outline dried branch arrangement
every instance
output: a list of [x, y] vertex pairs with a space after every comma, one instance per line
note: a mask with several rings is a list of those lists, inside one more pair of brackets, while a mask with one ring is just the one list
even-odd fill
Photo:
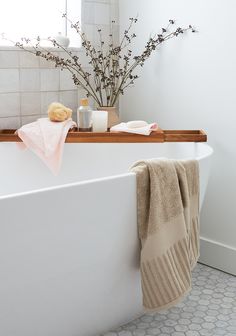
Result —
[[[97, 49], [82, 30], [79, 22], [74, 23], [70, 22], [73, 29], [75, 29], [82, 41], [82, 46], [89, 61], [89, 65], [92, 69], [91, 72], [87, 71], [81, 61], [77, 53], [60, 45], [55, 39], [49, 37], [48, 39], [56, 49], [48, 48], [42, 46], [40, 37], [36, 38], [36, 43], [28, 38], [22, 38], [20, 42], [14, 44], [21, 49], [24, 50], [55, 64], [55, 66], [70, 72], [75, 85], [81, 87], [85, 90], [87, 97], [92, 97], [98, 106], [115, 106], [120, 95], [123, 95], [127, 88], [133, 85], [139, 77], [135, 71], [139, 67], [143, 67], [146, 61], [159, 46], [165, 42], [182, 34], [189, 30], [195, 33], [195, 29], [190, 25], [186, 28], [176, 27], [174, 20], [170, 20], [166, 28], [162, 28], [160, 33], [149, 38], [143, 50], [140, 55], [134, 55], [131, 47], [134, 40], [137, 36], [133, 31], [134, 26], [138, 20], [137, 18], [130, 18], [129, 27], [125, 30], [120, 42], [117, 46], [114, 41], [114, 21], [112, 21], [112, 27], [110, 35], [104, 38], [101, 28], [98, 31], [100, 44]], [[58, 48], [66, 53], [66, 57], [60, 57], [56, 52]]]

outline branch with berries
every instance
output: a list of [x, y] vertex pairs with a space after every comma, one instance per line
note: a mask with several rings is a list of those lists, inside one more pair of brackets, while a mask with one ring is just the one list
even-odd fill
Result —
[[[99, 40], [99, 47], [95, 47], [82, 30], [79, 22], [72, 23], [64, 13], [63, 16], [71, 23], [71, 27], [77, 32], [81, 40], [81, 44], [89, 63], [90, 71], [83, 65], [78, 54], [64, 47], [53, 38], [47, 38], [55, 49], [43, 47], [41, 38], [37, 37], [35, 41], [28, 38], [22, 38], [20, 42], [14, 42], [15, 46], [53, 63], [58, 68], [69, 71], [75, 85], [84, 89], [88, 97], [92, 97], [98, 106], [115, 106], [120, 96], [124, 94], [127, 89], [134, 84], [139, 77], [135, 71], [140, 67], [143, 67], [145, 63], [159, 46], [165, 42], [189, 31], [196, 32], [193, 26], [190, 25], [186, 28], [176, 27], [174, 20], [169, 20], [167, 27], [161, 29], [161, 32], [149, 38], [140, 55], [134, 55], [131, 47], [137, 36], [133, 31], [134, 26], [138, 23], [138, 18], [130, 18], [128, 28], [124, 31], [123, 36], [117, 45], [114, 41], [114, 29], [115, 21], [112, 20], [110, 36], [104, 36], [102, 30], [98, 28]], [[58, 49], [63, 51], [66, 56], [61, 58], [56, 52]]]

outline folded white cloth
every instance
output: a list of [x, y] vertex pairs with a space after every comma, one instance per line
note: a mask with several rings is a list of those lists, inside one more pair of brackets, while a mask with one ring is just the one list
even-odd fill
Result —
[[41, 158], [43, 162], [47, 165], [54, 174], [57, 175], [60, 169], [63, 150], [65, 139], [69, 130], [70, 129], [76, 126], [76, 124], [71, 118], [63, 122], [53, 122], [46, 118], [41, 118], [36, 121], [25, 125], [20, 128], [17, 133], [23, 142], [18, 145], [23, 149], [28, 148]]
[[127, 123], [120, 123], [120, 124], [113, 126], [110, 130], [110, 132], [124, 132], [136, 134], [145, 135], [150, 135], [152, 131], [157, 130], [158, 126], [156, 123], [148, 124], [146, 126], [135, 128], [129, 128], [127, 125]]

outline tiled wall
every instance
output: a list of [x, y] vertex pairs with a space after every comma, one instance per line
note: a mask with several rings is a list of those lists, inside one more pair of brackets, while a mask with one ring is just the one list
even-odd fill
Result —
[[[76, 112], [78, 104], [78, 99], [85, 94], [76, 88], [68, 72], [55, 69], [52, 64], [40, 58], [15, 48], [7, 47], [0, 47], [0, 129], [9, 128], [17, 128], [21, 125], [33, 121], [46, 114], [48, 105], [54, 101], [59, 101], [68, 106], [75, 112]], [[118, 0], [82, 0], [82, 22], [84, 30], [93, 43], [97, 44], [98, 40], [97, 28], [101, 28], [107, 34], [110, 30], [110, 21], [114, 19], [117, 23], [115, 27], [117, 40], [119, 38], [118, 15]], [[80, 50], [78, 52], [83, 63], [87, 62], [84, 53]], [[74, 120], [76, 120], [76, 113], [74, 114]]]

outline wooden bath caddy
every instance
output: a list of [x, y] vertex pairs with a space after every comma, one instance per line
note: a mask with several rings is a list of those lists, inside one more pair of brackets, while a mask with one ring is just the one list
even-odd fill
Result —
[[[206, 133], [202, 130], [165, 130], [159, 129], [153, 132], [148, 136], [127, 133], [121, 132], [106, 132], [102, 133], [84, 132], [78, 132], [77, 129], [72, 129], [68, 134], [66, 139], [66, 143], [152, 143], [175, 142], [207, 142], [207, 137]], [[0, 142], [21, 142], [21, 140], [15, 133], [16, 130], [4, 129], [6, 130], [0, 130]]]

